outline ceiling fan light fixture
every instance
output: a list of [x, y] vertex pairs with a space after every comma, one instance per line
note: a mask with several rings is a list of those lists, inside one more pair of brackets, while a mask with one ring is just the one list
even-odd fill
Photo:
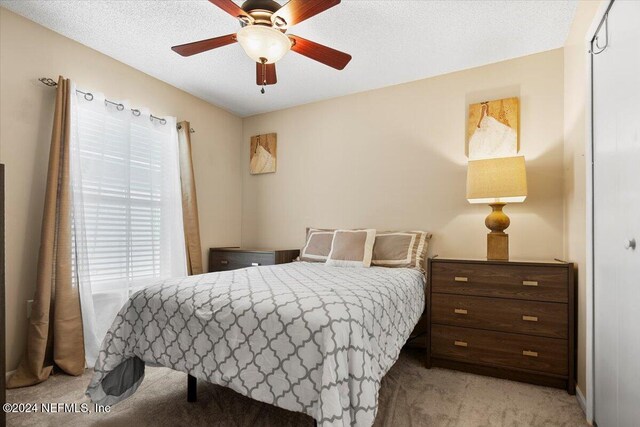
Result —
[[271, 27], [260, 25], [250, 25], [242, 28], [236, 34], [237, 40], [248, 56], [256, 62], [261, 63], [266, 59], [265, 63], [270, 64], [274, 63], [281, 59], [291, 48], [292, 42], [285, 34], [278, 30]]

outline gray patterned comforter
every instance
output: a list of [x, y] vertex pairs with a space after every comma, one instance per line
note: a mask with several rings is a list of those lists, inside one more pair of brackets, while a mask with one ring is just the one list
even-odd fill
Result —
[[209, 382], [225, 386], [253, 399], [310, 415], [322, 426], [370, 426], [374, 422], [381, 379], [395, 362], [403, 345], [423, 312], [424, 302], [424, 275], [415, 270], [373, 267], [365, 269], [346, 268], [299, 262], [283, 265], [259, 267], [168, 280], [135, 293], [119, 312], [104, 340], [87, 394], [96, 403], [113, 404], [133, 394], [143, 380], [145, 364], [173, 368]]

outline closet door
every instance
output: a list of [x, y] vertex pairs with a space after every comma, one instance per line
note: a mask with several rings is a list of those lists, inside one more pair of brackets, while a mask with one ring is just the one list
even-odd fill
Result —
[[[599, 32], [599, 46], [607, 45], [606, 49], [593, 57], [594, 207], [594, 296], [595, 396], [594, 417], [599, 427], [620, 426], [637, 426], [640, 421], [640, 169], [640, 25], [640, 2], [616, 0], [611, 7], [607, 18]], [[592, 50], [599, 52], [599, 47], [594, 45]]]

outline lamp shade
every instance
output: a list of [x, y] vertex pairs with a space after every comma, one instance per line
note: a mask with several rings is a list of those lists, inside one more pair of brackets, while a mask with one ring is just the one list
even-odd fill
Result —
[[261, 63], [264, 61], [268, 64], [274, 63], [281, 59], [290, 49], [292, 42], [287, 36], [280, 31], [270, 27], [259, 25], [249, 25], [240, 29], [236, 35], [237, 40], [248, 56], [256, 62]]
[[481, 203], [486, 204], [523, 202], [527, 195], [527, 186], [524, 156], [515, 157], [474, 160], [468, 162], [467, 185], [467, 200], [471, 203]]

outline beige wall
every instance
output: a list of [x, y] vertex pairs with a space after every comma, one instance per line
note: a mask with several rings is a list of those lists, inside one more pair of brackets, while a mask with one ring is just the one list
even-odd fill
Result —
[[214, 245], [237, 245], [240, 241], [241, 184], [240, 167], [240, 142], [242, 135], [242, 119], [89, 48], [62, 36], [0, 7], [0, 161], [6, 164], [6, 244], [7, 358], [7, 369], [14, 369], [24, 348], [26, 324], [26, 301], [33, 296], [53, 109], [55, 90], [44, 86], [36, 80], [43, 76], [55, 78], [61, 74], [76, 81], [79, 87], [102, 92], [112, 99], [129, 99], [133, 105], [146, 106], [156, 115], [170, 115], [190, 121], [197, 132], [192, 135], [194, 165], [196, 177], [203, 251]]
[[[203, 251], [211, 246], [240, 244], [251, 246], [299, 247], [307, 226], [346, 227], [366, 226], [381, 229], [423, 228], [434, 232], [431, 254], [453, 257], [484, 257], [485, 233], [483, 222], [489, 207], [469, 205], [465, 200], [466, 159], [464, 149], [466, 106], [471, 102], [518, 95], [521, 101], [521, 144], [527, 163], [530, 192], [525, 204], [508, 206], [512, 258], [537, 259], [564, 258], [579, 263], [579, 345], [578, 384], [585, 393], [585, 287], [584, 283], [585, 241], [585, 127], [586, 65], [584, 35], [601, 1], [581, 1], [565, 48], [487, 66], [242, 119], [1, 8], [0, 12], [0, 161], [6, 164], [7, 329], [8, 369], [14, 369], [24, 345], [27, 301], [33, 294], [54, 95], [54, 91], [37, 83], [37, 77], [66, 75], [85, 88], [103, 92], [115, 99], [128, 99], [159, 114], [190, 120], [198, 132], [192, 135], [200, 214]], [[253, 177], [248, 173], [249, 136], [269, 132], [278, 132], [278, 173]]]
[[564, 163], [565, 167], [564, 184], [565, 216], [565, 258], [577, 263], [578, 274], [578, 386], [584, 397], [586, 395], [586, 287], [585, 283], [586, 253], [586, 172], [585, 151], [588, 145], [586, 133], [586, 126], [589, 119], [587, 108], [588, 84], [588, 64], [586, 34], [602, 1], [580, 1], [564, 50], [564, 144]]
[[[379, 229], [425, 229], [434, 233], [430, 253], [448, 257], [486, 257], [485, 216], [491, 211], [487, 205], [469, 205], [465, 198], [466, 174], [465, 137], [467, 104], [483, 100], [519, 96], [521, 103], [521, 153], [526, 156], [530, 194], [525, 203], [509, 205], [505, 210], [513, 222], [509, 230], [512, 259], [552, 259], [563, 255], [563, 53], [561, 49], [473, 69], [251, 117], [245, 119], [242, 161], [243, 196], [242, 245], [259, 246], [298, 247], [303, 243], [305, 227], [371, 227]], [[269, 132], [278, 132], [278, 173], [253, 176], [248, 172], [249, 136]]]

